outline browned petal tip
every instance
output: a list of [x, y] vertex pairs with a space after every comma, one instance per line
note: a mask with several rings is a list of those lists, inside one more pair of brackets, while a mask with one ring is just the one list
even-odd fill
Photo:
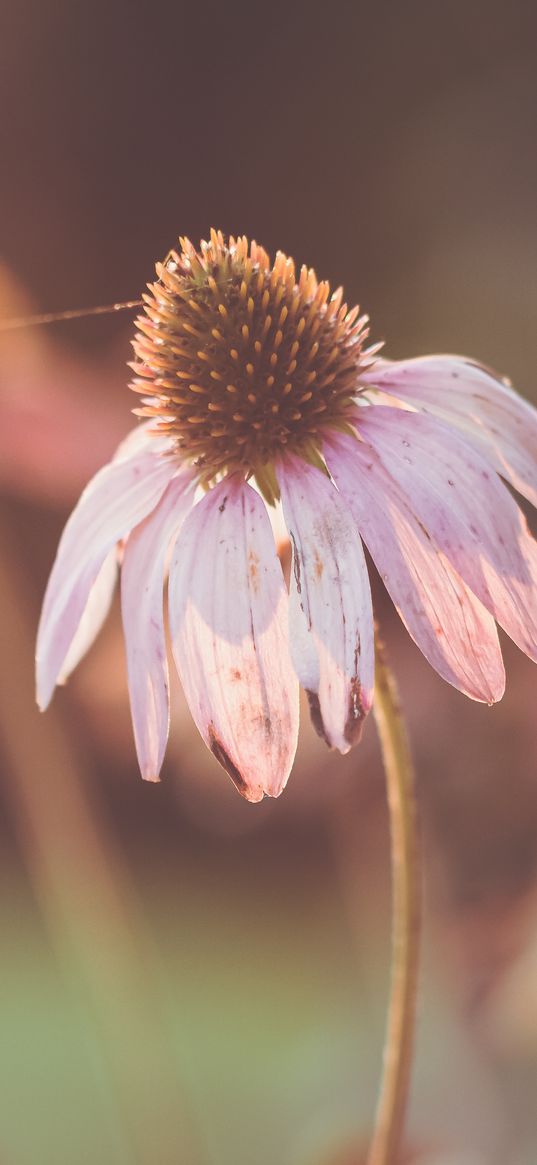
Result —
[[330, 748], [333, 747], [329, 738], [326, 733], [322, 716], [318, 694], [312, 690], [306, 689], [306, 694], [308, 699], [311, 721], [314, 728], [317, 733], [325, 742]]
[[217, 734], [214, 725], [210, 724], [208, 730], [208, 742], [212, 753], [231, 779], [237, 790], [245, 800], [255, 803], [263, 799], [264, 794], [262, 789], [252, 787], [245, 779], [237, 766], [230, 756]]
[[351, 747], [359, 743], [362, 737], [364, 722], [367, 715], [370, 709], [370, 704], [364, 701], [362, 689], [360, 682], [356, 676], [351, 681], [351, 685], [348, 710], [348, 716], [345, 724], [344, 733], [345, 739]]

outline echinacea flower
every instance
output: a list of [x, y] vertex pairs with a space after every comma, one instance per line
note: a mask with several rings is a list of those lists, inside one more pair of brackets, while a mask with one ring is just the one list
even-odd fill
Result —
[[[304, 267], [296, 280], [294, 262], [279, 252], [272, 267], [263, 248], [213, 231], [197, 252], [187, 239], [158, 266], [136, 334], [133, 389], [141, 394], [143, 422], [88, 485], [64, 530], [45, 596], [37, 647], [38, 700], [43, 709], [92, 642], [107, 614], [119, 566], [133, 732], [143, 777], [157, 780], [166, 747], [169, 722], [168, 670], [162, 594], [167, 574], [170, 644], [188, 704], [204, 740], [248, 800], [279, 794], [287, 781], [297, 742], [299, 682], [307, 691], [314, 725], [329, 745], [345, 753], [357, 740], [373, 699], [375, 629], [362, 538], [410, 635], [439, 675], [471, 698], [493, 704], [503, 694], [505, 678], [496, 621], [530, 658], [537, 659], [537, 547], [507, 484], [537, 503], [537, 413], [497, 376], [471, 361], [446, 355], [390, 363], [378, 357], [379, 346], [366, 348], [367, 321]], [[293, 566], [287, 592], [269, 514], [280, 508], [292, 546]]]

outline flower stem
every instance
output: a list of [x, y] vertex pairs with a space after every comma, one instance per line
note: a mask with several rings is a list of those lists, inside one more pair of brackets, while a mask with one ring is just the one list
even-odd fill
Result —
[[403, 1131], [412, 1062], [417, 991], [420, 923], [420, 890], [415, 779], [406, 727], [401, 710], [397, 686], [381, 645], [377, 641], [374, 710], [386, 777], [388, 806], [390, 821], [393, 917], [392, 922], [392, 964], [390, 997], [383, 1060], [383, 1075], [373, 1136], [367, 1165], [396, 1165]]

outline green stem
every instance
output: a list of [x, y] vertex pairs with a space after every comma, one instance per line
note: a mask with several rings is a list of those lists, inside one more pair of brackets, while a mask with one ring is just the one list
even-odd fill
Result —
[[391, 840], [392, 894], [393, 905], [391, 990], [384, 1050], [382, 1082], [373, 1136], [367, 1165], [396, 1165], [404, 1124], [412, 1061], [417, 993], [420, 926], [420, 890], [415, 779], [408, 738], [400, 706], [397, 685], [385, 658], [383, 649], [377, 643], [376, 678], [374, 710], [386, 777]]

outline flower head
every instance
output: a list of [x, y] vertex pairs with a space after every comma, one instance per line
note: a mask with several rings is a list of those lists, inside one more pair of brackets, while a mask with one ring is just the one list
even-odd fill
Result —
[[329, 283], [317, 281], [314, 270], [303, 267], [297, 283], [294, 262], [279, 251], [272, 267], [265, 249], [243, 237], [226, 243], [221, 233], [212, 231], [210, 243], [202, 243], [198, 253], [187, 239], [181, 239], [181, 252], [171, 251], [164, 263], [156, 266], [158, 281], [145, 297], [145, 315], [137, 320], [139, 330], [134, 341], [136, 378], [130, 387], [150, 398], [136, 413], [158, 419], [158, 431], [168, 433], [181, 457], [195, 463], [201, 485], [213, 484], [220, 476], [237, 471], [247, 478], [254, 477], [269, 502], [279, 493], [273, 470], [277, 459], [291, 452], [313, 462], [321, 460], [323, 434], [330, 428], [350, 428], [360, 373], [372, 364], [372, 351], [364, 353], [363, 343], [368, 334], [366, 317], [342, 304], [342, 289], [329, 299]]
[[[134, 389], [143, 395], [138, 413], [146, 419], [86, 488], [64, 531], [44, 601], [37, 647], [38, 700], [45, 708], [56, 684], [65, 680], [96, 635], [108, 610], [119, 566], [131, 706], [138, 755], [143, 777], [157, 780], [166, 747], [169, 718], [168, 675], [162, 592], [167, 572], [171, 648], [189, 705], [201, 735], [242, 793], [251, 801], [279, 793], [286, 783], [297, 743], [299, 682], [307, 691], [314, 725], [329, 745], [345, 753], [358, 739], [373, 696], [374, 638], [370, 589], [362, 538], [409, 632], [437, 672], [469, 697], [491, 703], [502, 697], [505, 680], [496, 621], [532, 659], [537, 659], [537, 548], [505, 480], [537, 504], [537, 413], [491, 372], [467, 360], [446, 355], [392, 363], [378, 358], [379, 346], [366, 348], [367, 321], [304, 267], [296, 280], [294, 263], [279, 252], [272, 267], [263, 248], [213, 232], [197, 252], [187, 239], [158, 266], [134, 340]], [[292, 545], [293, 561], [289, 591], [285, 585], [269, 516], [279, 507]]]

